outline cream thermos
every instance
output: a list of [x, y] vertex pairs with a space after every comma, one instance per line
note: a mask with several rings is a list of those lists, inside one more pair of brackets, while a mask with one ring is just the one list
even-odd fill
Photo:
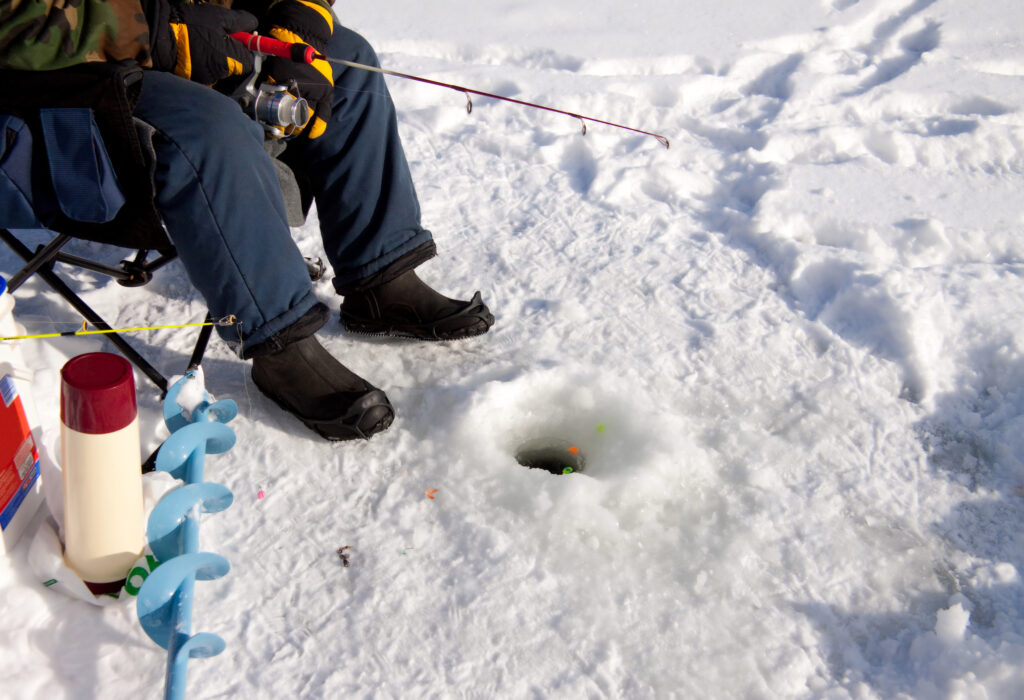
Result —
[[89, 353], [70, 359], [61, 370], [61, 449], [64, 491], [65, 561], [81, 578], [94, 594], [117, 593], [145, 546], [143, 496], [138, 418], [132, 367], [128, 361], [118, 355], [106, 353]]

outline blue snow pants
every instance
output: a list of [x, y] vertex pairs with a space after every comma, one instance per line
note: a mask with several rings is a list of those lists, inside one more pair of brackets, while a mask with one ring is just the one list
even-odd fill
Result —
[[[227, 97], [207, 87], [164, 73], [149, 71], [134, 115], [155, 129], [157, 205], [191, 282], [202, 294], [215, 318], [234, 314], [241, 325], [217, 329], [228, 343], [242, 343], [242, 350], [265, 343], [307, 313], [317, 303], [302, 256], [291, 237], [282, 196], [272, 163], [263, 146], [263, 129]], [[310, 187], [315, 199], [325, 252], [334, 269], [336, 289], [341, 290], [380, 271], [407, 254], [431, 242], [431, 233], [420, 226], [420, 208], [398, 134], [395, 108], [380, 73], [335, 67], [334, 108], [325, 133], [313, 142], [302, 136], [287, 145], [287, 162]], [[363, 37], [336, 24], [328, 54], [353, 61], [377, 65], [375, 53]]]

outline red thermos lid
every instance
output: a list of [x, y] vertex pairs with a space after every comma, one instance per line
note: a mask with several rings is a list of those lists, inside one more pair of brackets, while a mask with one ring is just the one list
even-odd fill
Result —
[[137, 405], [131, 364], [120, 355], [98, 352], [80, 355], [68, 361], [61, 370], [61, 420], [64, 425], [78, 432], [90, 434], [102, 434], [117, 431], [129, 425], [137, 416]]

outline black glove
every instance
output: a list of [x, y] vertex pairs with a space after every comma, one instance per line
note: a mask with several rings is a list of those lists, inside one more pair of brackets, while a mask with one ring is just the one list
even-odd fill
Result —
[[[269, 57], [264, 64], [264, 73], [272, 82], [283, 84], [295, 83], [299, 96], [307, 101], [312, 116], [305, 126], [307, 135], [311, 140], [323, 135], [331, 113], [334, 86], [333, 73], [330, 63], [321, 59], [314, 60], [312, 64], [302, 63], [283, 58]], [[327, 6], [313, 0], [281, 0], [271, 6], [265, 17], [263, 30], [272, 37], [288, 42], [308, 44], [323, 55], [333, 32], [333, 17]]]
[[258, 20], [250, 13], [230, 10], [215, 4], [184, 2], [169, 3], [165, 0], [148, 0], [144, 5], [150, 25], [154, 69], [170, 71], [179, 76], [200, 83], [211, 85], [225, 78], [246, 75], [254, 70], [254, 54], [242, 44], [228, 35], [234, 32], [253, 32], [258, 26]]

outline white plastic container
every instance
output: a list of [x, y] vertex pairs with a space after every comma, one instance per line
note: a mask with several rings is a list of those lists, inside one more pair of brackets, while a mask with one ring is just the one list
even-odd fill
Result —
[[122, 356], [106, 353], [89, 353], [69, 360], [61, 370], [61, 449], [64, 491], [65, 561], [95, 594], [117, 593], [145, 546], [143, 491], [141, 471], [141, 453], [134, 383], [131, 365]]
[[[2, 533], [0, 540], [0, 551], [7, 552], [13, 548], [43, 501], [40, 475], [39, 454], [32, 431], [39, 426], [31, 393], [33, 374], [25, 365], [19, 341], [0, 341], [0, 436], [0, 526]], [[24, 328], [13, 319], [15, 301], [6, 288], [6, 281], [0, 276], [0, 337], [25, 335]]]

